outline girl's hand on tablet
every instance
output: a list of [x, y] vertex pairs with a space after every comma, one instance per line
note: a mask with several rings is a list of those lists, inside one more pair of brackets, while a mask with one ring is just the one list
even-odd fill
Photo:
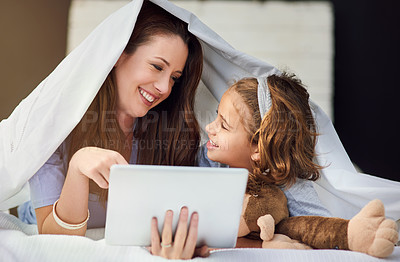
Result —
[[128, 164], [122, 155], [116, 151], [104, 149], [96, 147], [86, 147], [79, 150], [75, 153], [71, 159], [69, 166], [69, 172], [73, 172], [75, 174], [82, 175], [94, 181], [99, 187], [104, 188], [108, 188], [110, 168], [113, 164]]
[[179, 220], [176, 231], [174, 241], [173, 243], [172, 237], [173, 233], [172, 230], [173, 212], [170, 210], [167, 211], [165, 216], [161, 242], [158, 230], [157, 218], [153, 218], [151, 225], [151, 243], [150, 252], [154, 255], [170, 259], [190, 259], [197, 256], [201, 257], [205, 257], [209, 256], [209, 251], [207, 245], [200, 248], [196, 248], [199, 216], [195, 211], [192, 215], [190, 221], [189, 230], [187, 225], [188, 219], [188, 208], [184, 206], [181, 210]]

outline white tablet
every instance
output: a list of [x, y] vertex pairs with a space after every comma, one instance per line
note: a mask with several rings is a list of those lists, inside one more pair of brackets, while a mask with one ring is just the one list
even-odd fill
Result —
[[201, 246], [205, 244], [215, 248], [230, 248], [235, 246], [244, 196], [248, 177], [248, 170], [241, 168], [178, 167], [174, 166], [126, 165], [113, 165], [110, 174], [105, 235], [106, 243], [112, 245], [123, 245], [150, 246], [151, 221], [152, 217], [157, 217], [160, 235], [162, 229], [165, 213], [168, 209], [174, 211], [173, 230], [175, 231], [181, 207], [187, 206], [190, 214], [195, 211], [199, 214], [198, 238], [197, 245]]

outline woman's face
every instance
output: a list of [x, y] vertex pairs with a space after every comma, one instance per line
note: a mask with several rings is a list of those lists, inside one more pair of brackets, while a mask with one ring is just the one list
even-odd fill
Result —
[[206, 126], [206, 130], [208, 134], [209, 140], [207, 143], [208, 152], [207, 153], [208, 158], [214, 161], [226, 164], [232, 167], [238, 167], [251, 169], [251, 155], [254, 149], [250, 145], [248, 134], [240, 120], [241, 116], [247, 117], [251, 117], [249, 110], [245, 105], [241, 97], [236, 92], [228, 91], [223, 96], [219, 105], [217, 118], [211, 123]]
[[152, 37], [148, 43], [138, 47], [133, 54], [127, 54], [124, 52], [119, 59], [115, 66], [115, 73], [118, 97], [117, 104], [117, 114], [135, 118], [144, 116], [152, 108], [160, 103], [168, 97], [175, 82], [182, 74], [188, 54], [188, 48], [181, 38], [178, 36], [157, 35]]

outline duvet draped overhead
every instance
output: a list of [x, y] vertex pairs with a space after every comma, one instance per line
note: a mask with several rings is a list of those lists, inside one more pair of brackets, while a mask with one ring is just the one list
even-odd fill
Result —
[[[41, 82], [15, 109], [8, 119], [3, 120], [0, 124], [0, 210], [16, 206], [29, 199], [28, 179], [42, 166], [78, 123], [91, 103], [102, 84], [123, 51], [134, 28], [136, 19], [144, 0], [134, 0], [111, 15], [98, 26], [84, 41], [63, 60], [48, 77]], [[387, 215], [395, 219], [400, 219], [400, 183], [357, 173], [345, 151], [327, 115], [315, 104], [311, 102], [320, 135], [317, 142], [318, 163], [327, 167], [322, 171], [322, 179], [315, 186], [323, 202], [334, 215], [348, 218], [358, 212], [360, 208], [373, 198], [379, 198], [385, 203]], [[204, 53], [204, 65], [202, 81], [218, 101], [232, 80], [251, 76], [261, 78], [279, 72], [276, 68], [267, 63], [252, 57], [233, 48], [212, 30], [205, 25], [192, 13], [164, 0], [151, 0], [156, 4], [187, 23], [190, 31], [200, 39]]]

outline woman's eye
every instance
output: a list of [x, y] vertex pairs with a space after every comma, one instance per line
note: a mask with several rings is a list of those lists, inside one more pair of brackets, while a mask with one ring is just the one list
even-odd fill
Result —
[[171, 79], [175, 82], [177, 82], [179, 79], [179, 77], [173, 76], [171, 76]]
[[161, 71], [164, 69], [160, 66], [155, 64], [152, 64], [152, 65], [156, 70]]

